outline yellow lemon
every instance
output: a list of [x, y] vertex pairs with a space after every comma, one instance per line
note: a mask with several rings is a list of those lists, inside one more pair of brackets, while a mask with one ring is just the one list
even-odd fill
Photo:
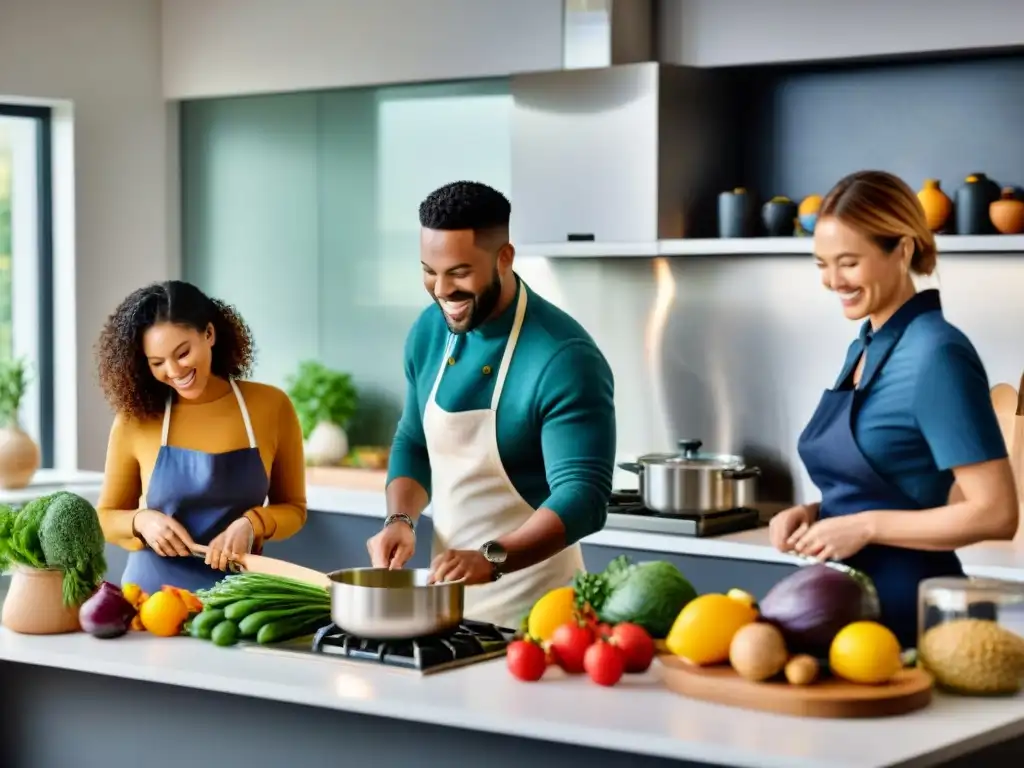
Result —
[[902, 669], [901, 647], [893, 632], [879, 623], [870, 621], [861, 621], [848, 624], [834, 638], [830, 647], [829, 664], [834, 674], [851, 682], [866, 684], [881, 684], [890, 680]]
[[758, 611], [744, 599], [736, 599], [726, 595], [713, 593], [699, 596], [686, 605], [677, 617], [666, 639], [666, 646], [671, 653], [699, 665], [710, 665], [728, 661], [730, 645], [735, 634], [742, 627], [756, 620]]
[[542, 641], [549, 641], [557, 628], [564, 624], [574, 621], [576, 616], [575, 593], [572, 587], [566, 586], [549, 591], [536, 602], [529, 613], [527, 628], [530, 635], [535, 638]]

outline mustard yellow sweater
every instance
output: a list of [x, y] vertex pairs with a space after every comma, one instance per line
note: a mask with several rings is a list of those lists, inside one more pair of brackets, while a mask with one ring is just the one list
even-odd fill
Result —
[[[272, 386], [245, 381], [237, 382], [249, 412], [258, 448], [269, 479], [268, 505], [247, 511], [245, 515], [253, 524], [257, 545], [267, 540], [287, 539], [304, 526], [307, 514], [303, 441], [300, 426], [292, 403], [284, 392]], [[145, 508], [145, 496], [160, 447], [163, 416], [141, 422], [118, 414], [110, 431], [103, 484], [97, 509], [107, 541], [130, 550], [143, 549], [143, 542], [133, 533], [133, 518], [137, 511]], [[239, 405], [230, 388], [227, 393], [209, 402], [176, 401], [172, 411], [168, 442], [172, 446], [211, 453], [221, 453], [244, 448], [249, 445]]]

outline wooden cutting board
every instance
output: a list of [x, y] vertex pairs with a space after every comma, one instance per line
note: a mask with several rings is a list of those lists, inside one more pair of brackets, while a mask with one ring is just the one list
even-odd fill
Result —
[[[247, 554], [236, 560], [237, 566], [243, 571], [284, 577], [306, 582], [327, 589], [331, 583], [326, 574], [301, 566], [281, 560], [259, 555]], [[201, 545], [195, 545], [193, 552], [198, 556], [205, 556], [208, 548]]]
[[794, 686], [784, 682], [755, 683], [743, 679], [729, 666], [699, 667], [671, 655], [659, 654], [662, 680], [670, 690], [690, 698], [742, 708], [796, 716], [823, 718], [868, 718], [901, 715], [926, 707], [932, 700], [933, 681], [929, 673], [919, 669], [904, 669], [889, 683], [877, 686], [855, 684], [836, 679], [826, 678], [807, 686]]

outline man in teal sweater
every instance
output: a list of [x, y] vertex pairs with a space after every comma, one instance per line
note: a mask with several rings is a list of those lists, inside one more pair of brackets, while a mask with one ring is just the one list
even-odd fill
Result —
[[431, 193], [420, 206], [421, 260], [425, 288], [437, 305], [425, 309], [409, 333], [405, 347], [406, 403], [391, 450], [386, 494], [388, 513], [383, 529], [367, 542], [374, 567], [401, 568], [415, 552], [415, 521], [430, 502], [434, 527], [432, 575], [435, 580], [465, 580], [467, 618], [513, 626], [544, 592], [569, 583], [582, 561], [578, 540], [603, 528], [611, 487], [616, 439], [613, 377], [609, 365], [589, 334], [571, 317], [532, 291], [513, 270], [515, 251], [509, 240], [510, 203], [500, 192], [477, 182], [454, 182]]

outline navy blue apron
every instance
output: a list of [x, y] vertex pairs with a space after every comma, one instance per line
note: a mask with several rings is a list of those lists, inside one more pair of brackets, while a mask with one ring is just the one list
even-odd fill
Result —
[[[184, 526], [196, 543], [206, 545], [248, 510], [263, 506], [269, 490], [269, 482], [256, 442], [247, 407], [237, 384], [232, 380], [230, 384], [238, 402], [249, 442], [249, 447], [217, 454], [169, 446], [168, 441], [172, 403], [169, 397], [165, 410], [160, 448], [146, 495], [147, 508], [170, 515]], [[168, 585], [193, 591], [208, 588], [225, 576], [224, 572], [211, 568], [200, 557], [160, 556], [148, 547], [129, 554], [121, 584], [134, 583], [150, 594]]]
[[[798, 451], [811, 479], [822, 494], [819, 520], [873, 510], [918, 510], [922, 507], [896, 486], [879, 475], [864, 456], [855, 440], [852, 424], [855, 404], [867, 391], [852, 387], [852, 372], [835, 390], [825, 390], [814, 414], [799, 438]], [[863, 572], [873, 580], [877, 590], [881, 609], [881, 622], [893, 631], [904, 648], [916, 647], [918, 624], [918, 585], [924, 579], [937, 576], [963, 576], [962, 566], [956, 552], [926, 551], [880, 545], [869, 545], [843, 563]], [[881, 370], [896, 344], [892, 344], [874, 367], [875, 375]]]

